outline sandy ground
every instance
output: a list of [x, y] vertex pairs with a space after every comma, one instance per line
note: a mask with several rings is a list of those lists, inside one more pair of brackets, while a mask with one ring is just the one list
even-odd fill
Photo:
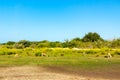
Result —
[[50, 71], [47, 69], [43, 67], [27, 66], [22, 66], [16, 67], [17, 66], [13, 67], [0, 67], [0, 80], [114, 80], [112, 79], [104, 79], [89, 77], [84, 77], [79, 75], [64, 73], [63, 74], [61, 70], [60, 74], [59, 72]]

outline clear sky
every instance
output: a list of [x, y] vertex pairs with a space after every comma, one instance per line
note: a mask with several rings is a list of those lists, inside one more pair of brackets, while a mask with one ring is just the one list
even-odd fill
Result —
[[0, 42], [13, 41], [17, 41], [25, 39], [25, 40], [36, 41], [46, 40], [53, 41], [63, 41], [66, 39], [71, 39], [77, 37], [78, 37], [82, 38], [86, 33], [91, 32], [96, 32], [100, 34], [104, 39], [108, 39], [119, 38], [120, 36], [120, 0], [0, 0]]

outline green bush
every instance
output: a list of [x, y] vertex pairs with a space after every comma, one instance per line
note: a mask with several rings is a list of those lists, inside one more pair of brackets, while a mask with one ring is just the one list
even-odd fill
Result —
[[100, 50], [101, 55], [105, 55], [106, 53], [106, 51], [102, 49], [101, 48], [101, 52]]
[[36, 51], [35, 56], [42, 56], [42, 53], [41, 52], [37, 52]]
[[86, 50], [85, 53], [88, 54], [95, 54], [99, 51], [95, 50]]
[[115, 54], [120, 55], [120, 50], [119, 52], [118, 50], [114, 52]]
[[5, 55], [5, 52], [4, 51], [0, 51], [0, 55]]
[[64, 54], [61, 54], [61, 56], [64, 56]]
[[15, 54], [15, 52], [9, 51], [7, 51], [6, 54], [9, 55]]

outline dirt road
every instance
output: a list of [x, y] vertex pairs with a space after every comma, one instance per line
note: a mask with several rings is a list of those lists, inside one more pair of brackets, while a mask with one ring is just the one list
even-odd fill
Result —
[[104, 79], [96, 78], [88, 77], [84, 77], [79, 75], [78, 77], [78, 75], [65, 73], [59, 72], [61, 73], [57, 72], [54, 72], [50, 71], [47, 69], [43, 67], [27, 66], [20, 66], [16, 67], [16, 66], [14, 67], [0, 67], [0, 80], [114, 80], [112, 79]]

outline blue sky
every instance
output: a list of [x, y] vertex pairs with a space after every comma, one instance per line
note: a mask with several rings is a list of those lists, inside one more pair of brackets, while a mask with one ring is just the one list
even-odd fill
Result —
[[33, 41], [49, 40], [50, 41], [63, 41], [66, 39], [71, 39], [77, 37], [78, 37], [82, 38], [86, 33], [91, 32], [96, 32], [100, 34], [104, 39], [108, 39], [119, 38], [120, 36], [120, 0], [0, 0], [0, 42], [15, 41], [24, 40], [22, 39]]

